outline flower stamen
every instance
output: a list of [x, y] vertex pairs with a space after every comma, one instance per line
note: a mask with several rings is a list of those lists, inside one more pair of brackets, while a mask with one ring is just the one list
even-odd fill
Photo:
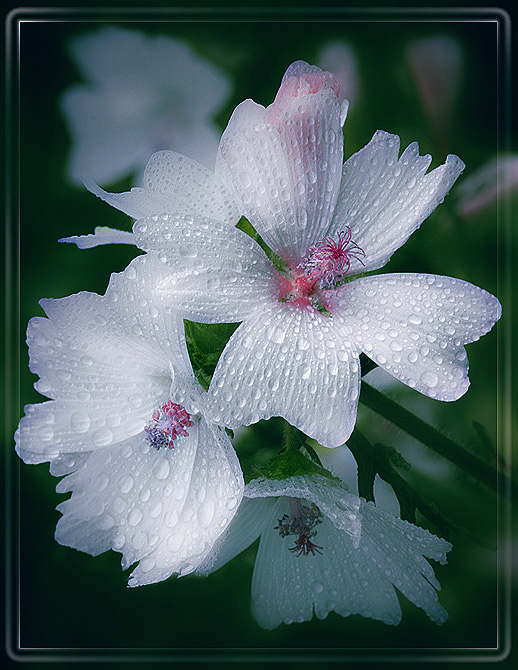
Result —
[[365, 251], [352, 240], [351, 230], [347, 225], [344, 231], [338, 232], [338, 243], [329, 235], [310, 247], [307, 258], [297, 267], [301, 267], [310, 282], [319, 283], [320, 288], [334, 288], [349, 271], [352, 258], [363, 264], [361, 258], [365, 256]]
[[291, 514], [285, 514], [274, 528], [279, 530], [280, 537], [298, 536], [293, 547], [289, 548], [296, 556], [322, 554], [323, 547], [319, 546], [312, 542], [311, 538], [316, 536], [317, 532], [314, 527], [321, 523], [323, 515], [315, 503], [310, 503], [311, 506], [303, 505], [299, 499], [289, 497]]
[[183, 406], [169, 400], [162, 404], [159, 409], [153, 410], [152, 419], [145, 427], [146, 438], [152, 447], [157, 449], [166, 448], [172, 449], [174, 446], [174, 442], [180, 435], [185, 437], [189, 434], [186, 428], [194, 425], [189, 415]]

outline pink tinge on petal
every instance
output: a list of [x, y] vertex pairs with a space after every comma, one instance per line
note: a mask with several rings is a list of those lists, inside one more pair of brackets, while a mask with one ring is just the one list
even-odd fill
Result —
[[297, 61], [289, 67], [284, 76], [274, 102], [265, 109], [265, 121], [272, 126], [279, 127], [281, 114], [293, 99], [317, 93], [322, 90], [332, 89], [338, 97], [340, 82], [338, 77], [332, 73], [323, 71], [316, 66], [312, 66], [302, 61]]

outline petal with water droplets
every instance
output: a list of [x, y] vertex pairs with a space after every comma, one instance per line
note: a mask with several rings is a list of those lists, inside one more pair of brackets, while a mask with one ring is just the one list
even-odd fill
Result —
[[281, 416], [308, 435], [327, 446], [336, 447], [348, 438], [354, 427], [359, 390], [359, 363], [358, 356], [349, 328], [314, 310], [310, 311], [290, 303], [271, 302], [249, 316], [233, 334], [220, 358], [209, 389], [216, 421], [231, 427], [246, 425], [274, 416]]
[[333, 235], [347, 226], [351, 229], [353, 241], [366, 253], [361, 264], [357, 259], [351, 262], [351, 273], [373, 270], [385, 265], [391, 256], [409, 237], [442, 201], [464, 168], [464, 164], [457, 156], [449, 155], [444, 164], [430, 172], [425, 173], [431, 161], [431, 156], [419, 156], [417, 143], [410, 144], [398, 159], [399, 137], [379, 130], [367, 145], [345, 162], [342, 172], [342, 180], [336, 209], [328, 234]]
[[437, 399], [448, 401], [456, 400], [465, 393], [469, 385], [467, 356], [463, 344], [475, 341], [490, 330], [501, 315], [501, 305], [495, 297], [481, 289], [461, 280], [433, 275], [407, 274], [391, 274], [361, 278], [347, 284], [338, 291], [334, 314], [354, 330], [354, 337], [358, 347], [380, 366], [401, 381], [424, 394]]

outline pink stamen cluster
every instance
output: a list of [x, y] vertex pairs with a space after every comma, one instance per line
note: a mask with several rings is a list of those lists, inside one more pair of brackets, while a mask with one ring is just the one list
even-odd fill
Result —
[[322, 554], [323, 547], [317, 545], [312, 542], [311, 538], [315, 536], [317, 532], [314, 527], [322, 522], [322, 514], [317, 505], [311, 502], [309, 506], [303, 505], [299, 499], [289, 497], [291, 514], [285, 514], [282, 518], [278, 520], [278, 525], [274, 529], [278, 529], [281, 537], [298, 536], [293, 547], [288, 550], [296, 554], [296, 556]]
[[355, 259], [362, 263], [361, 257], [365, 257], [365, 253], [351, 238], [352, 234], [350, 228], [346, 226], [344, 231], [338, 233], [338, 242], [328, 236], [310, 247], [306, 260], [300, 265], [309, 281], [319, 284], [320, 288], [334, 288], [337, 284], [350, 269], [351, 259]]
[[159, 409], [153, 410], [152, 419], [145, 427], [146, 438], [151, 445], [158, 450], [166, 447], [170, 449], [174, 448], [174, 441], [180, 436], [189, 436], [186, 428], [194, 425], [189, 415], [183, 406], [169, 400], [162, 404]]

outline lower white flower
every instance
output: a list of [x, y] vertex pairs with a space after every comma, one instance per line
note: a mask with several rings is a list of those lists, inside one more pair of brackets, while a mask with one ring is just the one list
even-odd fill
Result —
[[56, 538], [59, 543], [96, 555], [110, 549], [121, 552], [123, 569], [140, 560], [130, 576], [129, 587], [158, 582], [175, 573], [182, 575], [193, 571], [208, 553], [237, 510], [245, 487], [237, 456], [225, 431], [213, 423], [206, 404], [206, 393], [194, 378], [183, 334], [183, 324], [152, 289], [162, 268], [148, 256], [136, 259], [123, 273], [112, 276], [105, 296], [84, 292], [57, 300], [40, 301], [49, 318], [34, 317], [27, 328], [31, 370], [41, 377], [35, 388], [53, 400], [27, 406], [16, 435], [17, 452], [26, 463], [50, 462], [51, 474], [66, 477], [57, 485], [58, 492], [72, 491], [72, 496], [57, 507], [63, 514], [57, 525]]
[[[254, 613], [260, 626], [270, 630], [281, 624], [311, 620], [313, 613], [322, 620], [332, 611], [344, 617], [357, 614], [395, 625], [401, 621], [401, 610], [395, 587], [439, 625], [447, 619], [447, 613], [438, 602], [436, 590], [441, 589], [425, 556], [444, 563], [451, 544], [423, 529], [401, 520], [350, 493], [337, 482], [319, 475], [293, 477], [280, 481], [261, 479], [250, 482], [245, 489], [245, 496], [236, 516], [207, 559], [198, 569], [198, 574], [207, 574], [219, 568], [251, 544], [257, 537], [261, 537], [252, 580], [252, 599]], [[359, 513], [350, 510], [356, 500]], [[361, 540], [358, 536], [361, 515]]]

